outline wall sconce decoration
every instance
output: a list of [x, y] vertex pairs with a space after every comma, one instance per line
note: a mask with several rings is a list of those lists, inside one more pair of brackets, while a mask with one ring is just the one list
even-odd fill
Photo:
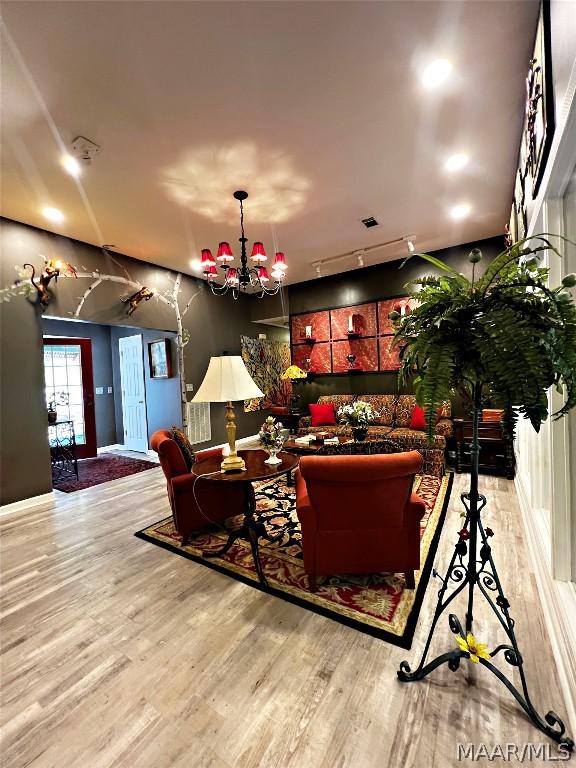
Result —
[[52, 280], [56, 283], [61, 273], [68, 277], [77, 277], [77, 273], [73, 266], [66, 262], [59, 260], [45, 259], [45, 266], [38, 278], [38, 282], [36, 282], [36, 271], [34, 265], [26, 262], [22, 267], [31, 269], [32, 273], [29, 279], [37, 292], [37, 300], [41, 307], [47, 307], [52, 297], [49, 285]]
[[154, 292], [145, 286], [143, 287], [126, 299], [120, 299], [124, 303], [128, 303], [129, 307], [127, 312], [128, 316], [132, 316], [142, 301], [149, 301], [154, 296]]
[[360, 335], [363, 319], [362, 315], [355, 313], [351, 313], [348, 317], [347, 336], [356, 336]]
[[305, 328], [305, 338], [307, 339], [311, 339], [313, 338], [312, 325], [306, 325]]

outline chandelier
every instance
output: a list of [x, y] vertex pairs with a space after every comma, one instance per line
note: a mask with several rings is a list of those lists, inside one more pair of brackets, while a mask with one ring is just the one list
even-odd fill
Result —
[[[270, 276], [264, 264], [267, 260], [267, 255], [262, 242], [254, 242], [250, 258], [253, 265], [249, 267], [246, 246], [247, 241], [244, 230], [244, 222], [243, 201], [247, 199], [248, 193], [244, 191], [235, 191], [234, 198], [240, 202], [240, 216], [241, 236], [238, 240], [241, 244], [240, 266], [236, 267], [231, 264], [234, 260], [233, 252], [228, 242], [220, 242], [215, 260], [210, 249], [203, 249], [201, 253], [201, 267], [213, 294], [220, 295], [230, 292], [236, 300], [240, 292], [250, 288], [254, 294], [261, 298], [266, 295], [276, 295], [281, 288], [287, 266], [284, 253], [278, 251], [275, 255]], [[218, 267], [223, 270], [224, 281], [222, 285], [215, 284], [213, 280], [219, 276]], [[272, 277], [274, 284], [272, 288], [268, 286]]]

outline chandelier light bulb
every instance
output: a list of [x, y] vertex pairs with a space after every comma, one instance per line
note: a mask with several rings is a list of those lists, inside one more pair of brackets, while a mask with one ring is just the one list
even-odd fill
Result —
[[259, 242], [254, 242], [251, 255], [251, 259], [255, 262], [259, 263], [263, 262], [267, 260], [267, 256], [264, 247], [263, 243]]
[[285, 271], [287, 268], [284, 252], [277, 252], [274, 259], [273, 270], [278, 271]]
[[211, 253], [210, 249], [202, 249], [201, 254], [201, 262], [203, 271], [210, 271], [210, 267], [216, 267], [216, 263]]
[[220, 241], [216, 258], [220, 263], [230, 262], [234, 260], [234, 256], [229, 243]]
[[266, 267], [261, 266], [257, 268], [257, 276], [261, 283], [265, 283], [269, 282], [269, 275], [267, 270]]
[[239, 281], [238, 272], [236, 268], [232, 267], [228, 269], [226, 276], [226, 283], [232, 287], [238, 287]]

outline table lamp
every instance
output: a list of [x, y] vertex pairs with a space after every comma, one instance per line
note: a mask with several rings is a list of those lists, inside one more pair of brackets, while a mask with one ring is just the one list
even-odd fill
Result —
[[229, 446], [229, 455], [225, 457], [221, 464], [221, 469], [225, 472], [244, 471], [246, 467], [243, 459], [237, 455], [235, 446], [236, 426], [233, 401], [264, 397], [264, 393], [260, 390], [252, 379], [241, 357], [224, 355], [219, 357], [211, 357], [207, 372], [198, 390], [193, 398], [193, 402], [221, 402], [226, 403], [226, 428]]

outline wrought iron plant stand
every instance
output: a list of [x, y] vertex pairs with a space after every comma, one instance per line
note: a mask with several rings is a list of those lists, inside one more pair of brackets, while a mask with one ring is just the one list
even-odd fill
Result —
[[[466, 511], [465, 520], [444, 578], [435, 569], [432, 574], [441, 581], [436, 608], [421, 658], [417, 668], [413, 672], [406, 661], [401, 662], [397, 675], [401, 682], [420, 681], [442, 664], [447, 663], [450, 670], [455, 672], [459, 668], [461, 658], [469, 658], [476, 648], [468, 648], [467, 636], [473, 632], [475, 596], [480, 592], [496, 616], [509, 641], [476, 658], [482, 666], [489, 670], [503, 683], [538, 729], [572, 753], [574, 740], [565, 734], [566, 728], [560, 717], [551, 710], [543, 718], [537, 711], [530, 698], [524, 670], [524, 660], [519, 650], [515, 632], [515, 621], [510, 615], [510, 605], [506, 597], [495, 565], [489, 540], [493, 533], [491, 529], [483, 526], [480, 514], [486, 504], [486, 498], [478, 492], [478, 473], [479, 453], [478, 430], [481, 389], [477, 386], [475, 390], [475, 406], [473, 414], [472, 461], [470, 491], [460, 495]], [[440, 617], [452, 602], [466, 587], [468, 595], [464, 632], [457, 616], [451, 612], [448, 618], [450, 629], [460, 640], [457, 648], [442, 654], [426, 664], [431, 641]], [[521, 690], [490, 660], [501, 653], [508, 664], [518, 670], [521, 686]]]

